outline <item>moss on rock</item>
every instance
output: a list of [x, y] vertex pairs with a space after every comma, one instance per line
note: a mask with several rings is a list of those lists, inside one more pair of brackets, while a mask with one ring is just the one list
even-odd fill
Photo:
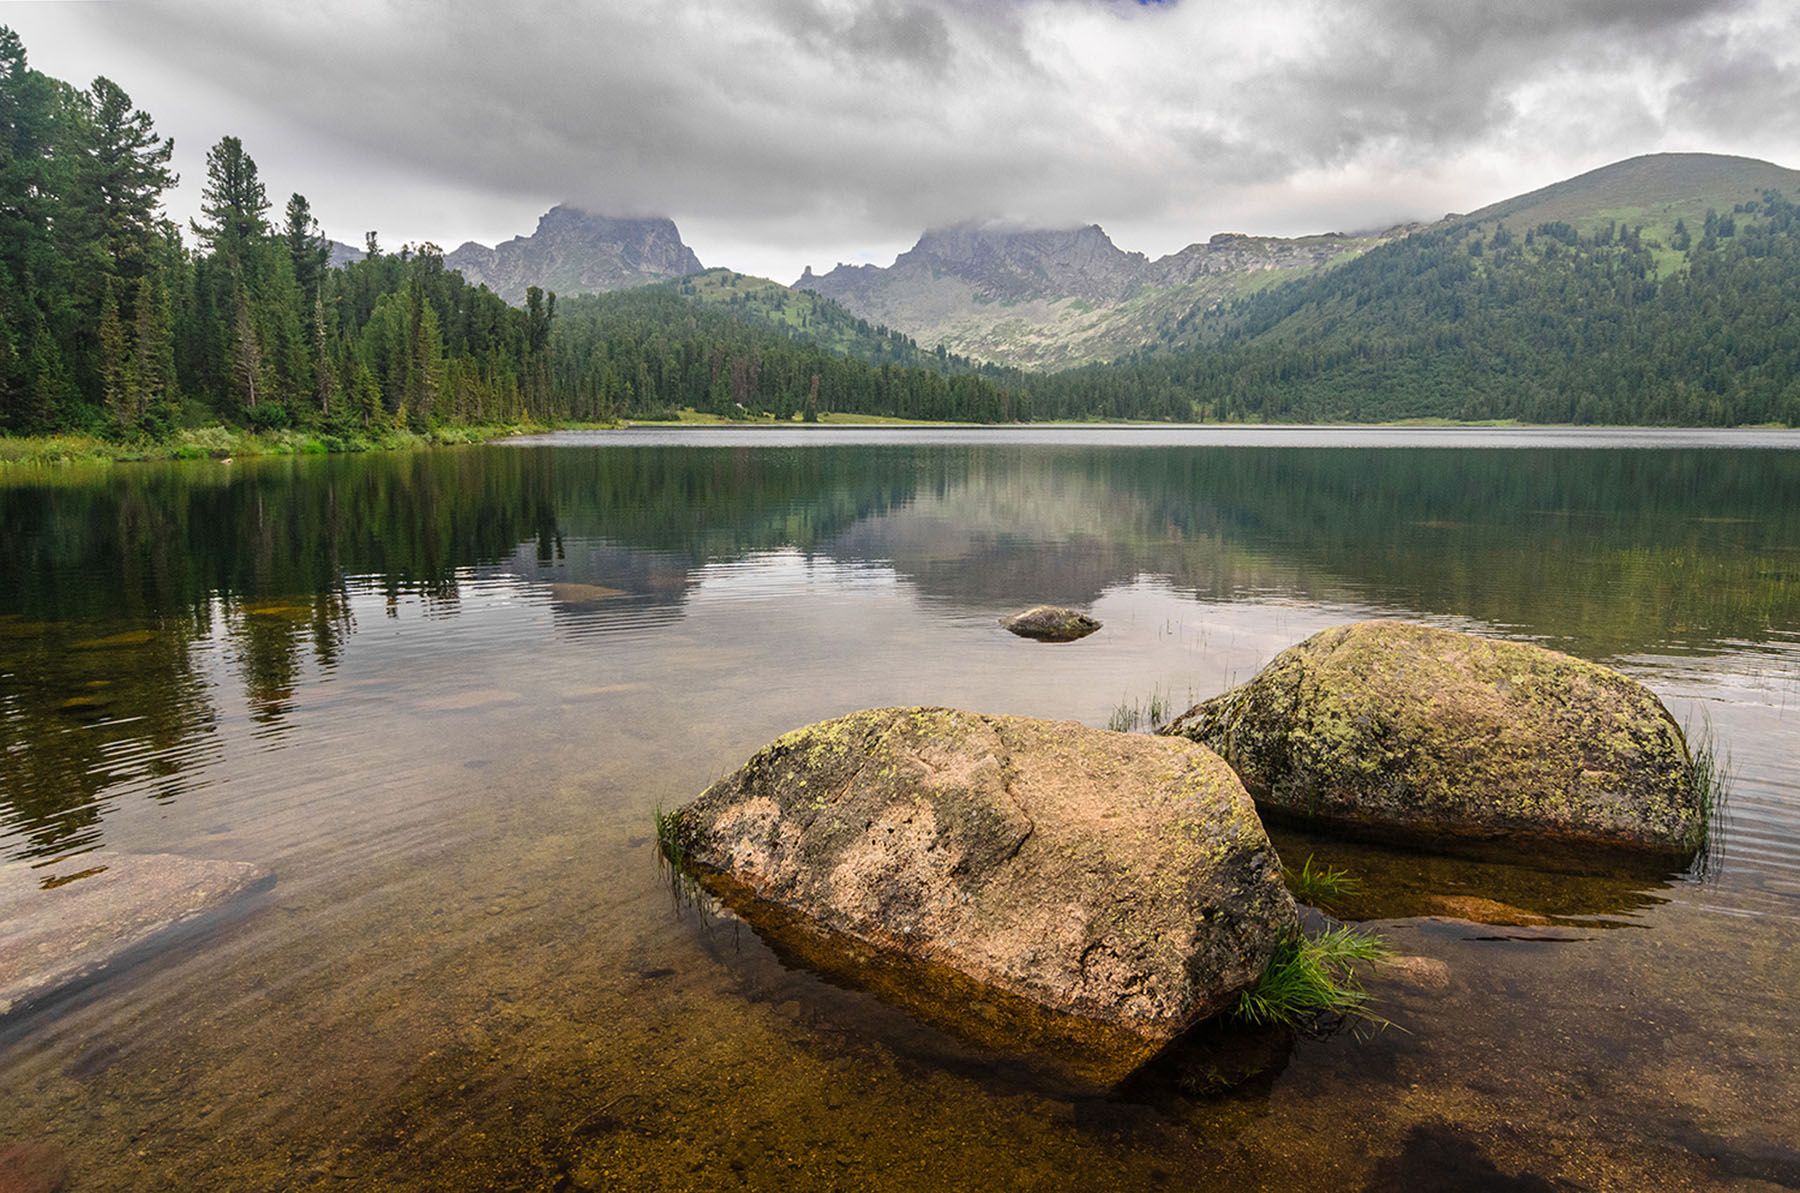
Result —
[[1251, 681], [1192, 709], [1163, 730], [1215, 748], [1232, 765], [1260, 806], [1311, 821], [1420, 835], [1561, 840], [1685, 855], [1698, 847], [1706, 831], [1689, 753], [1680, 728], [1653, 692], [1616, 670], [1536, 646], [1394, 621], [1371, 621], [1331, 628], [1282, 653]]

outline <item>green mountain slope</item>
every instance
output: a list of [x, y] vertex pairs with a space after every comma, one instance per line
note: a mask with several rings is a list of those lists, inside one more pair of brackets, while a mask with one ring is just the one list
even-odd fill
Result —
[[969, 372], [982, 367], [941, 347], [929, 352], [904, 333], [862, 318], [822, 294], [715, 267], [671, 283], [679, 294], [699, 304], [745, 320], [764, 324], [789, 336], [839, 354], [873, 364], [893, 364], [945, 372]]
[[1030, 419], [1026, 394], [1005, 380], [947, 368], [932, 356], [933, 368], [890, 361], [875, 364], [818, 344], [766, 313], [782, 296], [765, 291], [756, 303], [698, 299], [676, 282], [571, 298], [557, 303], [548, 370], [558, 403], [551, 416], [586, 420], [657, 416], [685, 406], [730, 417], [775, 416], [782, 419], [827, 411], [960, 421], [996, 422]]
[[[1800, 421], [1800, 206], [1800, 185], [1714, 206], [1764, 179], [1800, 184], [1800, 174], [1741, 159], [1686, 156], [1638, 159], [1414, 233], [1325, 272], [1265, 292], [1215, 313], [1120, 369], [1089, 371], [1033, 393], [1037, 413], [1117, 404], [1135, 387], [1139, 403], [1165, 407], [1185, 398], [1202, 417], [1357, 421], [1433, 417], [1540, 421], [1710, 425]], [[1666, 229], [1621, 219], [1633, 207], [1671, 216]]]
[[1708, 209], [1726, 211], [1743, 202], [1757, 200], [1769, 189], [1800, 198], [1800, 172], [1755, 159], [1703, 153], [1666, 153], [1630, 158], [1489, 206], [1459, 218], [1468, 224], [1506, 224], [1518, 231], [1548, 223], [1565, 222], [1588, 234], [1610, 221], [1623, 226], [1641, 226], [1646, 234], [1665, 241], [1678, 219], [1697, 226]]

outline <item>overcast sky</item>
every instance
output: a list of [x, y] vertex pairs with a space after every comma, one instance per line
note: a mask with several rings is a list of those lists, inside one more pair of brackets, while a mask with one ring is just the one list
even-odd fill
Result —
[[707, 0], [666, 4], [221, 0], [0, 4], [39, 69], [80, 84], [106, 73], [175, 137], [183, 183], [170, 208], [185, 219], [196, 204], [206, 148], [226, 132], [242, 136], [278, 205], [291, 190], [306, 192], [331, 236], [356, 243], [372, 227], [385, 241], [492, 242], [530, 231], [548, 205], [566, 201], [609, 214], [670, 214], [703, 261], [791, 281], [804, 265], [889, 260], [930, 224], [970, 218], [1104, 226], [1122, 247], [1160, 255], [1221, 230], [1282, 234], [1359, 229], [1471, 208], [1623, 157], [1666, 149], [1741, 153], [1800, 167], [1800, 3], [1790, 0], [1197, 0], [1155, 4], [1092, 0]]

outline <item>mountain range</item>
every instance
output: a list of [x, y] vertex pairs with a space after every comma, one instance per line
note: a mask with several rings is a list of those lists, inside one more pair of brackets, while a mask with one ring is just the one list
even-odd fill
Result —
[[1579, 238], [1630, 231], [1653, 268], [1669, 276], [1686, 265], [1685, 243], [1704, 235], [1708, 210], [1727, 212], [1772, 191], [1800, 197], [1800, 172], [1752, 159], [1708, 154], [1658, 154], [1630, 159], [1468, 213], [1367, 234], [1283, 238], [1220, 233], [1159, 259], [1119, 248], [1099, 225], [1060, 229], [968, 222], [928, 230], [889, 266], [840, 264], [823, 275], [807, 270], [791, 287], [725, 270], [706, 271], [669, 219], [617, 219], [562, 205], [544, 214], [534, 232], [491, 248], [469, 242], [446, 256], [445, 263], [517, 304], [533, 284], [564, 295], [598, 293], [683, 278], [682, 295], [861, 359], [963, 369], [987, 366], [1047, 372], [1295, 332], [1330, 291], [1328, 279], [1355, 261], [1387, 261], [1452, 233], [1488, 242], [1502, 225], [1518, 233], [1566, 224]]
[[840, 265], [821, 276], [808, 271], [793, 285], [835, 299], [851, 311], [977, 359], [1035, 369], [1053, 369], [1112, 359], [1148, 344], [1190, 314], [1285, 278], [1323, 268], [1404, 232], [1404, 228], [1373, 236], [1321, 235], [1292, 239], [1221, 233], [1158, 260], [1118, 248], [1097, 224], [1064, 230], [968, 223], [928, 231], [889, 267]]

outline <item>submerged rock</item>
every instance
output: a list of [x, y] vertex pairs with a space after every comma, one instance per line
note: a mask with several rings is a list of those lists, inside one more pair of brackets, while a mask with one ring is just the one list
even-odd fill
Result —
[[1250, 682], [1192, 709], [1162, 730], [1209, 745], [1231, 763], [1261, 807], [1321, 823], [1421, 836], [1487, 838], [1524, 844], [1534, 838], [1686, 855], [1699, 845], [1706, 827], [1683, 734], [1667, 710], [1648, 688], [1614, 670], [1536, 646], [1399, 622], [1374, 621], [1330, 628], [1283, 652]]
[[68, 1177], [68, 1163], [63, 1149], [53, 1143], [39, 1142], [16, 1144], [0, 1148], [0, 1193], [59, 1193], [66, 1185]]
[[1090, 635], [1101, 628], [1102, 622], [1077, 610], [1052, 606], [1037, 606], [1001, 619], [1001, 625], [1014, 634], [1040, 641], [1060, 643], [1071, 642]]
[[678, 812], [674, 852], [756, 925], [755, 901], [797, 912], [811, 924], [881, 953], [902, 955], [958, 976], [947, 988], [987, 988], [1055, 1014], [1116, 1030], [1137, 1045], [1133, 1065], [1186, 1027], [1224, 1008], [1262, 972], [1279, 939], [1296, 927], [1296, 910], [1282, 882], [1279, 862], [1242, 786], [1216, 754], [1189, 742], [1099, 731], [1082, 725], [930, 708], [889, 708], [861, 712], [786, 734]]
[[56, 867], [36, 868], [26, 863], [0, 864], [0, 1017], [109, 970], [117, 969], [151, 946], [269, 879], [266, 871], [248, 863], [194, 859], [162, 854], [130, 855], [85, 855]]
[[1380, 960], [1372, 967], [1377, 978], [1422, 991], [1442, 991], [1449, 988], [1451, 981], [1451, 972], [1447, 963], [1434, 958], [1415, 955], [1393, 955]]

